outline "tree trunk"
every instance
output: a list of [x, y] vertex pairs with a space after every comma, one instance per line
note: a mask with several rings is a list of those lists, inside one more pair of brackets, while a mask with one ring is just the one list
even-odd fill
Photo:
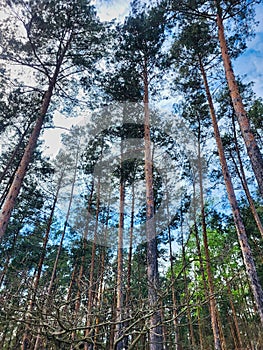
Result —
[[182, 222], [182, 218], [181, 220], [181, 234], [182, 254], [183, 272], [184, 286], [185, 294], [186, 302], [185, 300], [186, 307], [186, 311], [188, 323], [189, 333], [189, 342], [191, 349], [196, 349], [196, 342], [195, 338], [193, 325], [192, 320], [190, 305], [190, 295], [188, 285], [186, 270], [186, 262], [185, 245], [183, 235]]
[[68, 224], [73, 198], [74, 191], [76, 178], [77, 172], [77, 167], [79, 159], [79, 147], [77, 150], [75, 163], [74, 166], [74, 170], [72, 182], [70, 195], [69, 200], [68, 207], [64, 224], [63, 230], [61, 236], [60, 243], [57, 252], [56, 258], [53, 267], [53, 269], [48, 289], [47, 294], [48, 297], [50, 297], [55, 279], [59, 258], [61, 253], [65, 235]]
[[[35, 277], [34, 279], [32, 300], [31, 298], [28, 309], [28, 315], [31, 315], [34, 305], [36, 297], [36, 295], [39, 283], [43, 265], [46, 254], [46, 249], [49, 238], [50, 231], [58, 198], [59, 193], [64, 172], [62, 172], [62, 173], [59, 180], [56, 193], [53, 202], [50, 215], [48, 221], [46, 230], [45, 235], [43, 240], [43, 244], [42, 251], [38, 264]], [[28, 340], [29, 332], [30, 328], [28, 323], [26, 325], [26, 329], [23, 337], [22, 344], [22, 350], [27, 349]], [[28, 319], [27, 319], [27, 323], [30, 320]]]
[[204, 348], [203, 330], [203, 327], [202, 322], [200, 316], [200, 312], [201, 306], [199, 305], [197, 305], [197, 316], [198, 320], [199, 336], [199, 340], [200, 350], [203, 350]]
[[217, 312], [217, 308], [214, 290], [213, 277], [211, 265], [209, 249], [207, 233], [205, 213], [204, 195], [203, 190], [203, 177], [201, 160], [200, 137], [200, 133], [199, 131], [198, 142], [198, 171], [199, 179], [200, 195], [201, 217], [203, 240], [205, 254], [206, 262], [206, 268], [208, 284], [209, 292], [209, 302], [210, 308], [211, 324], [213, 333], [215, 350], [220, 350], [222, 349], [219, 330], [217, 316], [216, 318]]
[[171, 289], [173, 308], [173, 318], [174, 334], [175, 334], [174, 338], [175, 346], [175, 350], [181, 350], [179, 331], [178, 314], [178, 308], [176, 296], [175, 285], [175, 279], [174, 268], [173, 257], [172, 240], [170, 222], [169, 200], [169, 194], [167, 190], [166, 193], [166, 201], [167, 205], [166, 206], [167, 215], [168, 221], [167, 219], [168, 229], [169, 253], [170, 266], [171, 272]]
[[239, 169], [234, 158], [230, 150], [230, 154], [232, 159], [238, 176], [239, 177], [249, 203], [251, 211], [262, 238], [263, 240], [263, 227], [261, 221], [261, 220], [258, 214], [252, 197], [248, 186], [244, 169], [240, 153], [236, 131], [234, 118], [232, 118], [232, 120], [234, 135], [235, 148], [237, 155], [239, 165]]
[[[98, 180], [97, 189], [96, 211], [95, 225], [94, 230], [94, 234], [92, 246], [92, 252], [90, 268], [89, 279], [88, 300], [87, 305], [86, 324], [85, 337], [91, 337], [92, 333], [91, 327], [92, 323], [92, 317], [91, 313], [93, 304], [94, 294], [94, 290], [95, 270], [96, 256], [97, 242], [97, 238], [98, 222], [99, 218], [100, 202], [100, 182], [101, 180], [99, 176]], [[87, 341], [84, 345], [84, 350], [89, 350], [89, 345]]]
[[159, 287], [158, 267], [157, 248], [156, 232], [154, 206], [153, 177], [153, 167], [151, 153], [150, 124], [149, 97], [149, 93], [148, 91], [149, 87], [147, 69], [147, 61], [145, 58], [144, 72], [143, 76], [144, 80], [144, 131], [145, 153], [145, 170], [146, 192], [146, 225], [147, 247], [147, 269], [148, 291], [148, 298], [150, 306], [154, 312], [150, 318], [150, 329], [149, 342], [150, 350], [163, 350], [163, 345], [161, 319], [157, 292]]
[[34, 293], [36, 293], [38, 287], [41, 274], [44, 261], [46, 253], [46, 250], [49, 238], [52, 223], [56, 206], [59, 194], [59, 192], [61, 188], [61, 184], [63, 179], [64, 173], [64, 171], [62, 171], [61, 175], [58, 182], [57, 189], [53, 202], [46, 230], [45, 235], [43, 242], [42, 253], [38, 264], [36, 278], [35, 276], [34, 287]]
[[72, 296], [72, 294], [73, 288], [76, 282], [76, 278], [78, 267], [78, 262], [75, 262], [72, 273], [71, 274], [70, 282], [69, 285], [67, 294], [66, 301], [69, 302]]
[[258, 313], [263, 326], [263, 293], [262, 288], [260, 284], [252, 254], [245, 228], [240, 212], [237, 201], [225, 156], [223, 145], [218, 126], [214, 107], [207, 79], [205, 70], [200, 59], [200, 68], [203, 79], [208, 102], [216, 141], [223, 175], [227, 191], [228, 197], [232, 210], [234, 220], [236, 228], [238, 239], [242, 253], [243, 259], [250, 285], [252, 291], [254, 296], [254, 300], [256, 304]]
[[17, 230], [14, 234], [14, 238], [12, 244], [12, 248], [11, 246], [10, 252], [7, 257], [6, 262], [5, 262], [3, 270], [1, 271], [0, 282], [0, 291], [2, 288], [2, 284], [3, 282], [9, 267], [9, 264], [12, 257], [12, 253], [14, 252], [17, 240], [19, 233], [20, 230]]
[[[46, 302], [48, 303], [50, 300], [51, 295], [56, 276], [59, 258], [61, 253], [65, 236], [67, 227], [73, 199], [73, 196], [76, 178], [77, 172], [77, 168], [79, 153], [79, 148], [77, 149], [76, 160], [74, 166], [74, 172], [73, 176], [71, 189], [68, 207], [65, 220], [63, 229], [60, 240], [60, 243], [58, 247], [56, 256], [52, 271], [52, 273], [47, 292], [47, 297]], [[38, 350], [41, 341], [40, 332], [39, 332], [36, 339], [35, 343], [34, 350]]]
[[135, 197], [135, 187], [133, 182], [132, 185], [132, 194], [131, 213], [131, 218], [129, 236], [129, 249], [128, 258], [127, 277], [127, 285], [126, 300], [126, 304], [127, 308], [129, 306], [131, 290], [131, 278], [132, 266], [133, 242], [134, 219]]
[[32, 132], [30, 136], [22, 158], [20, 162], [12, 183], [0, 213], [0, 237], [2, 237], [6, 230], [11, 214], [16, 202], [19, 193], [29, 164], [37, 144], [37, 141], [39, 137], [51, 99], [60, 71], [65, 55], [71, 43], [72, 35], [71, 35], [65, 45], [63, 50], [58, 58], [56, 67], [53, 75], [49, 82], [49, 86], [46, 92], [45, 92], [40, 110], [40, 114], [36, 121], [35, 125]]
[[232, 313], [232, 317], [234, 322], [236, 334], [238, 340], [239, 346], [237, 347], [243, 349], [243, 344], [239, 327], [238, 321], [234, 304], [231, 291], [229, 284], [229, 283], [226, 278], [225, 280], [226, 282], [228, 296]]
[[26, 136], [28, 132], [30, 127], [31, 127], [31, 123], [30, 122], [24, 131], [21, 135], [18, 143], [12, 153], [2, 173], [1, 174], [0, 179], [0, 183], [2, 182], [9, 169], [15, 158], [23, 141], [24, 141], [25, 137]]
[[[105, 271], [106, 258], [107, 248], [106, 246], [102, 246], [101, 249], [102, 249], [100, 257], [99, 282], [99, 289], [97, 301], [97, 307], [100, 312], [102, 311], [103, 307], [104, 307], [102, 302], [103, 300], [104, 289]], [[99, 333], [100, 327], [98, 326], [100, 319], [101, 312], [96, 318], [96, 324], [94, 338], [94, 350], [96, 350], [100, 348], [100, 346], [96, 343]], [[110, 209], [109, 208], [110, 204], [108, 204], [108, 208], [107, 208], [106, 213], [104, 212], [105, 215], [106, 214], [105, 220], [106, 218], [104, 233], [104, 241], [107, 242], [108, 236], [108, 228], [110, 217], [109, 213]], [[111, 192], [108, 199], [108, 203], [110, 203]], [[106, 339], [106, 344], [108, 340], [108, 336]]]
[[[131, 295], [131, 277], [132, 267], [133, 241], [134, 219], [135, 197], [135, 185], [133, 181], [132, 183], [132, 193], [131, 214], [131, 218], [129, 234], [129, 248], [128, 252], [127, 271], [127, 284], [126, 289], [125, 308], [125, 312], [126, 318], [129, 318], [131, 305], [130, 297]], [[128, 349], [128, 335], [125, 335], [123, 342], [123, 347], [124, 349]], [[129, 325], [129, 321], [124, 322], [124, 326], [126, 329]]]
[[219, 4], [219, 0], [216, 0], [217, 12], [217, 18], [218, 34], [223, 61], [225, 72], [225, 74], [229, 89], [231, 98], [240, 128], [247, 150], [248, 155], [250, 159], [251, 163], [259, 188], [260, 193], [263, 197], [263, 161], [262, 156], [255, 137], [251, 129], [250, 123], [239, 90], [238, 86], [232, 66], [225, 37], [224, 30], [223, 20], [221, 15], [222, 11]]
[[[89, 220], [89, 214], [91, 210], [92, 202], [94, 187], [94, 181], [92, 180], [91, 190], [90, 191], [88, 203], [87, 214], [87, 218], [85, 226], [84, 233], [82, 239], [82, 251], [81, 262], [79, 270], [78, 279], [78, 288], [76, 297], [74, 315], [73, 317], [76, 319], [79, 312], [80, 307], [81, 303], [81, 283], [84, 271], [87, 243], [88, 228]], [[73, 343], [75, 338], [76, 332], [74, 329], [71, 336]], [[72, 348], [73, 350], [74, 346], [72, 343], [71, 350]]]
[[[123, 350], [123, 341], [118, 341], [118, 338], [122, 335], [123, 327], [122, 320], [123, 322], [123, 241], [124, 219], [124, 212], [125, 190], [125, 181], [123, 175], [122, 164], [120, 164], [121, 170], [120, 188], [119, 192], [120, 194], [119, 215], [118, 238], [117, 261], [117, 285], [116, 290], [117, 288], [116, 303], [116, 325], [115, 342], [115, 346], [116, 350]], [[122, 161], [122, 144], [121, 146], [121, 163]]]

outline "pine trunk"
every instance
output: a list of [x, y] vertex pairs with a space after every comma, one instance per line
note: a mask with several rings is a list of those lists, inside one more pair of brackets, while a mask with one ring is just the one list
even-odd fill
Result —
[[238, 86], [232, 66], [230, 57], [224, 32], [223, 20], [221, 16], [221, 10], [220, 6], [216, 0], [216, 4], [218, 8], [217, 18], [218, 34], [220, 45], [223, 62], [225, 71], [225, 74], [234, 108], [240, 128], [247, 150], [248, 155], [250, 159], [251, 163], [259, 188], [260, 193], [263, 197], [263, 161], [261, 153], [254, 135], [251, 129], [250, 123], [239, 90]]
[[203, 238], [204, 247], [206, 262], [206, 268], [208, 284], [209, 294], [209, 302], [210, 308], [211, 324], [213, 333], [215, 350], [221, 350], [222, 348], [220, 338], [220, 334], [219, 330], [217, 316], [216, 318], [217, 312], [217, 308], [214, 290], [213, 277], [210, 258], [209, 247], [208, 242], [206, 222], [205, 213], [204, 196], [203, 189], [203, 177], [201, 161], [200, 139], [199, 137], [198, 148], [198, 164], [199, 178], [200, 196], [201, 214], [201, 218]]
[[71, 43], [72, 35], [71, 35], [65, 45], [63, 50], [58, 58], [56, 67], [53, 75], [49, 82], [49, 86], [46, 92], [45, 92], [41, 107], [39, 116], [36, 121], [35, 125], [32, 132], [30, 136], [22, 158], [20, 162], [17, 170], [0, 213], [0, 238], [3, 236], [6, 230], [12, 211], [13, 210], [25, 176], [28, 167], [34, 151], [36, 147], [37, 143], [45, 118], [47, 111], [49, 107], [52, 95], [57, 81], [64, 58], [67, 51]]
[[[92, 336], [92, 310], [94, 298], [95, 276], [96, 253], [97, 245], [97, 235], [99, 218], [100, 204], [100, 192], [101, 180], [99, 176], [98, 180], [97, 189], [96, 212], [95, 225], [94, 230], [94, 234], [92, 246], [91, 260], [89, 276], [89, 286], [87, 298], [88, 300], [87, 305], [86, 324], [85, 337], [87, 338], [91, 338]], [[84, 350], [89, 350], [89, 344], [87, 341], [84, 345]]]
[[242, 254], [245, 267], [251, 288], [257, 308], [261, 323], [263, 326], [263, 292], [259, 280], [256, 269], [248, 239], [243, 221], [240, 212], [237, 201], [225, 156], [223, 145], [218, 126], [214, 107], [208, 83], [205, 70], [200, 60], [200, 68], [203, 79], [208, 102], [216, 141], [223, 175], [225, 184], [227, 191], [229, 202], [231, 206], [237, 233], [239, 243]]
[[[118, 239], [117, 264], [117, 288], [116, 303], [116, 325], [115, 342], [115, 346], [116, 350], [123, 350], [123, 341], [118, 341], [118, 338], [122, 336], [122, 332], [123, 324], [122, 326], [123, 316], [123, 240], [124, 218], [124, 211], [125, 189], [125, 185], [123, 177], [122, 170], [121, 169], [121, 174], [120, 191], [119, 189], [120, 195], [119, 216]], [[122, 169], [122, 163], [121, 166]]]

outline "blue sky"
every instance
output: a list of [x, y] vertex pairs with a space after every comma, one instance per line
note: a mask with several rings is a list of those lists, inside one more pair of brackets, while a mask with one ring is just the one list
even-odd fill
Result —
[[248, 82], [252, 81], [255, 83], [254, 90], [258, 96], [263, 97], [263, 4], [257, 6], [256, 13], [256, 20], [260, 22], [256, 29], [256, 34], [255, 38], [247, 43], [248, 47], [244, 54], [235, 61], [233, 65], [236, 73], [242, 76], [246, 75], [245, 81]]

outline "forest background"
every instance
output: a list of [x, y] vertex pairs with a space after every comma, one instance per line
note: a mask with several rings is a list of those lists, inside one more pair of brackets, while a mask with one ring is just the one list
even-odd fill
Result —
[[7, 0], [1, 2], [0, 70], [1, 194], [0, 232], [1, 240], [0, 283], [1, 310], [0, 317], [0, 349], [117, 349], [181, 350], [186, 349], [259, 349], [263, 347], [262, 330], [263, 326], [262, 211], [263, 179], [262, 141], [263, 93], [261, 59], [263, 50], [262, 31], [262, 3], [254, 1], [163, 1], [149, 5], [136, 0], [122, 8], [120, 22], [102, 16], [109, 6], [119, 6], [113, 2], [94, 4], [80, 0]]

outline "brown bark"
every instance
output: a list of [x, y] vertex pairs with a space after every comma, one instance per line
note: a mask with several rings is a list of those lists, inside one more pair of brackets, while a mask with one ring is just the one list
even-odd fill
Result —
[[200, 68], [203, 79], [205, 89], [209, 106], [211, 119], [212, 121], [215, 137], [219, 154], [220, 161], [225, 184], [227, 191], [229, 202], [231, 207], [238, 238], [243, 258], [243, 260], [251, 288], [257, 308], [261, 323], [263, 326], [263, 292], [259, 280], [256, 269], [248, 239], [243, 221], [241, 216], [236, 197], [233, 186], [225, 156], [224, 149], [218, 126], [214, 107], [207, 79], [205, 70], [200, 59]]
[[225, 36], [222, 15], [222, 11], [218, 0], [216, 0], [217, 12], [217, 20], [218, 34], [220, 45], [223, 62], [224, 66], [226, 79], [228, 84], [230, 94], [234, 108], [240, 128], [246, 147], [248, 155], [250, 159], [253, 170], [258, 184], [260, 193], [263, 197], [263, 161], [262, 156], [255, 137], [251, 129], [250, 122], [247, 115], [239, 90], [238, 86], [232, 66], [230, 57]]
[[78, 268], [78, 264], [77, 261], [74, 265], [73, 271], [72, 271], [69, 285], [66, 299], [68, 303], [70, 300], [72, 295], [73, 289], [74, 286], [76, 282], [76, 277]]
[[[101, 247], [101, 249], [102, 249], [100, 257], [100, 273], [99, 288], [97, 302], [97, 307], [100, 312], [104, 306], [102, 304], [104, 289], [105, 267], [106, 253], [107, 247], [105, 246]], [[99, 350], [99, 345], [97, 348], [96, 340], [97, 340], [99, 332], [100, 327], [98, 326], [100, 320], [98, 315], [96, 318], [96, 324], [94, 338], [94, 349], [92, 350], [97, 350], [98, 347]], [[106, 220], [105, 225], [106, 225], [104, 233], [104, 241], [107, 242], [108, 236], [109, 213], [109, 203], [108, 206], [106, 216]], [[108, 203], [110, 202], [110, 198], [111, 194], [109, 194]]]
[[[16, 172], [18, 168], [18, 166], [17, 166], [13, 173], [12, 173], [10, 178], [9, 178], [8, 182], [5, 186], [5, 187], [2, 192], [0, 199], [0, 207], [1, 209], [3, 205], [7, 195], [12, 183]], [[0, 237], [0, 240], [2, 240], [2, 237]]]
[[158, 266], [157, 249], [156, 231], [154, 211], [153, 173], [153, 169], [151, 151], [150, 126], [149, 94], [149, 87], [147, 67], [147, 59], [145, 59], [143, 76], [144, 86], [144, 122], [145, 164], [146, 199], [146, 225], [147, 247], [147, 269], [148, 291], [148, 298], [150, 307], [155, 310], [150, 319], [149, 345], [151, 350], [163, 350], [163, 343], [160, 310], [158, 304], [158, 296], [157, 292], [159, 287]]
[[15, 205], [15, 202], [21, 188], [22, 184], [24, 178], [31, 158], [33, 153], [41, 130], [48, 107], [50, 102], [53, 89], [52, 85], [45, 95], [39, 118], [37, 120], [33, 131], [31, 135], [27, 146], [16, 173], [12, 184], [9, 190], [5, 201], [2, 208], [0, 215], [0, 238], [4, 235], [6, 229], [13, 209]]
[[240, 348], [237, 340], [236, 337], [235, 331], [234, 331], [231, 318], [229, 314], [227, 318], [228, 319], [228, 323], [230, 328], [230, 330], [234, 344], [234, 350], [240, 350]]
[[[108, 346], [109, 350], [115, 350], [114, 348], [114, 344], [115, 328], [116, 328], [114, 323], [113, 322], [110, 324], [109, 331], [109, 339]], [[115, 320], [116, 316], [116, 295], [114, 294], [111, 310], [111, 320]]]

